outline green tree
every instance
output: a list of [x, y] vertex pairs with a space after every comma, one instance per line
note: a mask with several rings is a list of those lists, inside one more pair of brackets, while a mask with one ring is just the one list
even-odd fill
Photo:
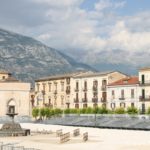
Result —
[[36, 107], [32, 109], [32, 115], [37, 121], [37, 117], [39, 116], [39, 108], [36, 108]]
[[68, 108], [64, 110], [64, 114], [70, 114], [70, 109]]
[[46, 107], [45, 110], [45, 117], [48, 118], [50, 117], [50, 108]]
[[88, 107], [86, 110], [86, 114], [92, 114], [93, 111], [91, 107]]
[[43, 119], [44, 119], [45, 115], [46, 115], [45, 110], [45, 108], [41, 108], [40, 111], [40, 118]]

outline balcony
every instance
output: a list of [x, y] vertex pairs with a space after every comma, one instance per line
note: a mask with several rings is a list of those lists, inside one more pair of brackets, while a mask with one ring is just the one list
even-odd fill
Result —
[[74, 91], [76, 92], [79, 92], [79, 89], [77, 88], [76, 87]]
[[102, 97], [101, 100], [101, 102], [106, 102], [107, 101], [106, 97]]
[[87, 87], [85, 87], [82, 89], [84, 93], [85, 92], [87, 91]]
[[98, 98], [97, 97], [93, 97], [92, 100], [93, 103], [97, 103], [98, 102]]
[[140, 96], [139, 99], [140, 102], [145, 101], [150, 101], [150, 96]]
[[56, 95], [57, 94], [57, 90], [54, 90], [54, 94]]
[[84, 103], [88, 101], [87, 98], [82, 98], [82, 102], [84, 102]]
[[70, 89], [66, 89], [66, 94], [70, 94]]
[[78, 98], [74, 98], [74, 103], [79, 103], [79, 99]]
[[125, 98], [124, 97], [120, 97], [119, 100], [125, 100]]
[[150, 86], [150, 80], [146, 80], [148, 81], [143, 81], [145, 82], [141, 81], [140, 80], [139, 85], [142, 86]]
[[106, 91], [106, 85], [102, 85], [101, 89], [102, 91]]
[[97, 91], [98, 90], [97, 86], [93, 86], [93, 91]]

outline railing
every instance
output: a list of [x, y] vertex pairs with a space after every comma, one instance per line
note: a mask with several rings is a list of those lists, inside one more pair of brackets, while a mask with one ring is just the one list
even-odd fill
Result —
[[107, 101], [106, 97], [102, 97], [101, 100], [101, 102], [106, 102]]
[[87, 102], [88, 101], [87, 98], [82, 98], [82, 102]]
[[120, 97], [119, 100], [125, 100], [125, 98], [124, 97]]
[[79, 99], [78, 98], [74, 98], [74, 103], [78, 103], [79, 101]]
[[77, 88], [74, 89], [75, 92], [79, 92], [79, 89]]
[[101, 89], [102, 91], [106, 91], [106, 85], [102, 85]]
[[82, 89], [85, 93], [87, 91], [87, 87], [86, 87]]
[[95, 98], [92, 98], [92, 102], [97, 103], [98, 102], [98, 98], [97, 97], [93, 97]]
[[139, 96], [139, 100], [142, 101], [150, 101], [150, 96]]

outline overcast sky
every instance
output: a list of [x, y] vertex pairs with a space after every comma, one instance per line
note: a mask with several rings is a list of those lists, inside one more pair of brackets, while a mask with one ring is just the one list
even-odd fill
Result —
[[[85, 62], [90, 60], [89, 58], [98, 54], [102, 51], [112, 51], [116, 49], [126, 50], [132, 53], [143, 51], [150, 51], [150, 0], [0, 0], [0, 28], [2, 28], [33, 37], [41, 41], [49, 46], [60, 50], [68, 53], [77, 58], [79, 56], [87, 56], [82, 58]], [[98, 61], [93, 59], [92, 59], [92, 61]]]

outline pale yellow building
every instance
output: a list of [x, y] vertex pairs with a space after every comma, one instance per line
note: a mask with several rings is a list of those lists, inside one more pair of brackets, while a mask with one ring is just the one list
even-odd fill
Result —
[[19, 81], [12, 77], [10, 73], [6, 72], [0, 71], [0, 106], [0, 116], [2, 116], [6, 115], [6, 113], [14, 112], [21, 116], [27, 115], [31, 115], [31, 111], [30, 96], [30, 83], [24, 83]]
[[100, 105], [99, 106], [103, 105], [107, 106], [107, 98], [106, 85], [109, 83], [113, 82], [122, 78], [126, 77], [126, 75], [116, 71], [110, 72], [106, 72], [96, 73], [89, 71], [84, 71], [82, 72], [78, 72], [60, 75], [51, 76], [39, 79], [35, 81], [35, 106], [41, 107], [46, 106], [54, 108], [63, 108], [61, 109], [68, 108], [81, 108], [90, 106], [92, 107], [96, 105]]

